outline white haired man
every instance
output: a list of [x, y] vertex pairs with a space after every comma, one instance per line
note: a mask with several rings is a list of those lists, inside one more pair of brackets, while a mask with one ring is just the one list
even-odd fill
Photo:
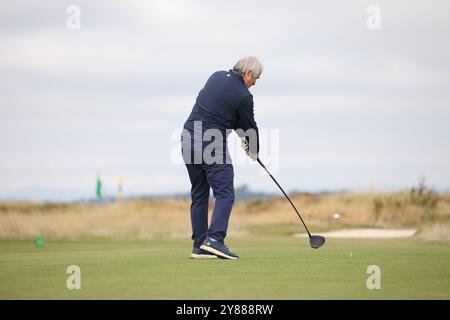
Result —
[[[218, 71], [211, 75], [199, 93], [192, 111], [184, 125], [182, 140], [183, 157], [187, 168], [191, 184], [191, 205], [190, 209], [191, 217], [193, 248], [191, 258], [213, 258], [238, 259], [239, 257], [226, 247], [224, 242], [227, 232], [229, 219], [234, 201], [234, 173], [227, 146], [227, 138], [230, 132], [234, 129], [243, 141], [244, 149], [253, 160], [258, 160], [259, 144], [258, 128], [254, 118], [253, 95], [247, 90], [257, 82], [263, 70], [262, 64], [254, 57], [246, 57], [239, 60], [230, 71]], [[205, 133], [209, 130], [215, 130], [221, 134], [221, 141], [217, 141], [217, 136], [214, 142], [220, 142], [223, 149], [215, 150], [215, 162], [208, 161], [204, 159], [205, 150], [208, 146], [211, 139], [205, 138]], [[208, 208], [210, 192], [211, 187], [215, 198], [215, 205], [210, 224], [208, 227]], [[196, 130], [200, 130], [200, 139], [196, 138]]]

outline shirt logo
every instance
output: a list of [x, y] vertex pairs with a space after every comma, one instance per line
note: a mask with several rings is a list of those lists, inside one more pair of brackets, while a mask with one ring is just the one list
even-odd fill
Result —
[[227, 74], [227, 77], [230, 77], [230, 74]]

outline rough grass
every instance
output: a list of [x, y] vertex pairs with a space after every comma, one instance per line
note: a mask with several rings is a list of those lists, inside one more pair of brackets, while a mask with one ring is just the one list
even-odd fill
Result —
[[[26, 202], [0, 203], [0, 239], [31, 239], [39, 235], [52, 239], [106, 238], [111, 239], [137, 239], [184, 238], [190, 236], [189, 201], [168, 199], [144, 200], [126, 201], [103, 205], [59, 204], [45, 204]], [[309, 194], [299, 194], [291, 196], [311, 230], [318, 231], [354, 227], [415, 228], [419, 230], [419, 237], [430, 240], [450, 238], [450, 195], [412, 190], [393, 194], [377, 193], [351, 194], [347, 193], [320, 196]], [[283, 197], [270, 199], [245, 201], [236, 203], [230, 220], [229, 237], [235, 237], [256, 234], [292, 234], [303, 230], [295, 213]], [[332, 217], [335, 212], [340, 212], [340, 219], [336, 220]]]

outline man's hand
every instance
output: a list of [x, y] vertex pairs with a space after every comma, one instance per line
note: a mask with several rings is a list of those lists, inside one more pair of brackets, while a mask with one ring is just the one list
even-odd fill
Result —
[[247, 155], [254, 161], [256, 161], [258, 158], [258, 154], [254, 154], [247, 151]]
[[248, 153], [249, 147], [249, 145], [245, 137], [241, 138], [241, 146], [246, 153]]
[[249, 151], [249, 145], [245, 137], [243, 138], [241, 138], [241, 145], [244, 150], [249, 157], [254, 161], [256, 161], [258, 158], [258, 154], [254, 154], [250, 152]]

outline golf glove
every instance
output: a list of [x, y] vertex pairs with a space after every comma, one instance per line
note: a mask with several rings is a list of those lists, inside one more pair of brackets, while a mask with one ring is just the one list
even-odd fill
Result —
[[249, 150], [249, 144], [246, 138], [241, 138], [241, 145], [244, 150], [249, 157], [254, 161], [256, 161], [258, 158], [258, 154], [252, 154]]
[[244, 151], [248, 153], [249, 149], [249, 145], [247, 140], [244, 136], [244, 138], [241, 138], [241, 147], [242, 147]]

